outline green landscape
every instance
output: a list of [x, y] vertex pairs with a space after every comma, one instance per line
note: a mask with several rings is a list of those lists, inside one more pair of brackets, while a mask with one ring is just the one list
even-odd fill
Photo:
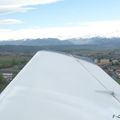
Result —
[[6, 87], [19, 72], [25, 65], [30, 59], [32, 56], [28, 55], [17, 54], [13, 53], [3, 53], [1, 54], [0, 55], [0, 92]]

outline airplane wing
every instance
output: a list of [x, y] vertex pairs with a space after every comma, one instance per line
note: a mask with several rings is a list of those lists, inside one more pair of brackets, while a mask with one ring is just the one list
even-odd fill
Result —
[[105, 73], [102, 69], [95, 65], [86, 61], [67, 55], [59, 53], [44, 51], [38, 52], [13, 80], [2, 93], [0, 96], [0, 119], [3, 120], [118, 120], [120, 115], [120, 96], [116, 94], [120, 94], [120, 86], [109, 76]]

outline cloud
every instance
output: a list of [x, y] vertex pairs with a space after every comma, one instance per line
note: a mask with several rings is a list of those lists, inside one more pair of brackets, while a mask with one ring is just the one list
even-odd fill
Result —
[[20, 20], [14, 19], [2, 19], [4, 20], [0, 20], [0, 25], [8, 25], [15, 24], [19, 24], [24, 23]]
[[27, 12], [29, 10], [36, 9], [32, 7], [28, 7], [18, 6], [1, 6], [0, 4], [0, 14], [6, 14], [10, 13], [23, 12]]
[[38, 5], [47, 4], [54, 3], [59, 1], [61, 0], [0, 0], [0, 14], [10, 13], [15, 12], [25, 12], [29, 10], [34, 9], [33, 7], [29, 7], [31, 6]]
[[[18, 39], [36, 38], [57, 38], [61, 39], [78, 38], [86, 38], [99, 36], [102, 37], [120, 37], [120, 21], [98, 21], [96, 22], [88, 22], [80, 23], [80, 24], [76, 26], [63, 27], [59, 27], [41, 28], [37, 27], [29, 29], [12, 30], [0, 29], [0, 40]], [[31, 33], [33, 34], [30, 34]]]
[[60, 1], [61, 0], [1, 0], [0, 3], [0, 5], [5, 6], [14, 6], [12, 5], [17, 6], [24, 6], [33, 5], [44, 4], [48, 4]]

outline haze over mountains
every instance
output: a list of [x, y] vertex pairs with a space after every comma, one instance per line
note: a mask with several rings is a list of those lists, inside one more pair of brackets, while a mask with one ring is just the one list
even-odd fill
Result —
[[39, 39], [32, 39], [18, 40], [4, 41], [0, 41], [0, 45], [16, 45], [31, 46], [47, 46], [62, 45], [95, 45], [103, 47], [120, 47], [120, 38], [105, 38], [99, 37], [95, 37], [93, 38], [88, 38], [72, 39], [62, 40], [55, 38]]

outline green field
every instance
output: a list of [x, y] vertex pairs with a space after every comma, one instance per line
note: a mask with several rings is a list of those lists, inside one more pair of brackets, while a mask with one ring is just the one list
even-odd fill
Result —
[[11, 54], [3, 55], [4, 54], [0, 55], [0, 92], [5, 88], [7, 84], [9, 84], [10, 81], [5, 81], [7, 80], [3, 78], [2, 73], [12, 73], [13, 74], [13, 78], [17, 75], [15, 74], [19, 74], [18, 73], [25, 65], [31, 58], [32, 57], [27, 55], [23, 55], [17, 54], [18, 55], [14, 54]]

